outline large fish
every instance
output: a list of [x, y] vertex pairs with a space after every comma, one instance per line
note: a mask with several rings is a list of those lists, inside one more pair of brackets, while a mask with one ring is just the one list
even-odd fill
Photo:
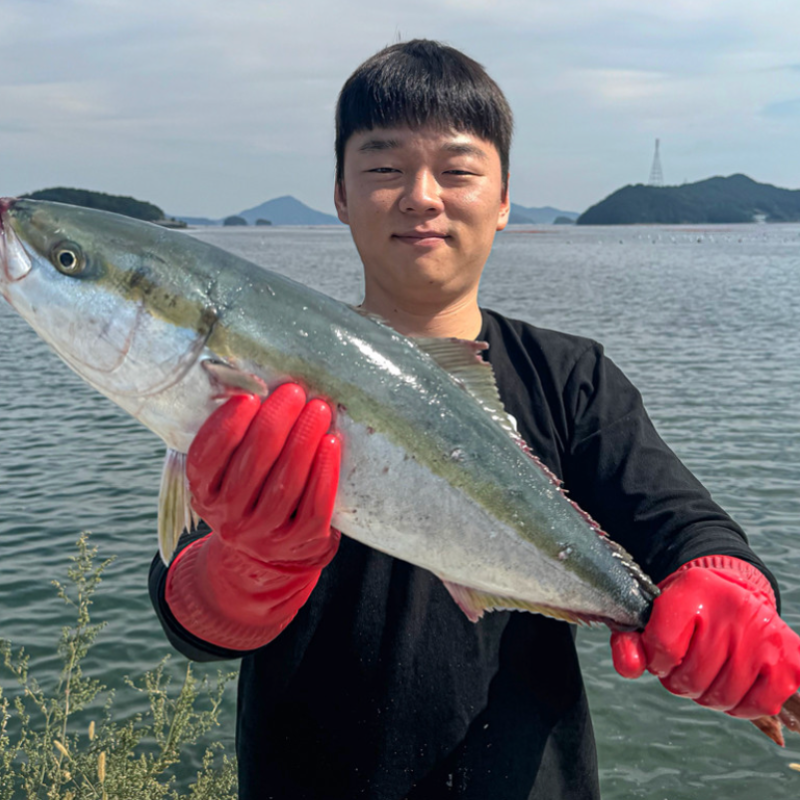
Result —
[[159, 502], [159, 541], [162, 557], [168, 562], [181, 530], [194, 522], [185, 477], [185, 453], [202, 422], [231, 393], [248, 391], [264, 394], [290, 379], [332, 402], [345, 448], [333, 524], [347, 535], [377, 549], [427, 569], [441, 578], [460, 607], [475, 621], [488, 608], [519, 608], [573, 621], [602, 621], [617, 629], [642, 629], [658, 590], [629, 555], [563, 494], [553, 476], [530, 454], [501, 405], [490, 367], [478, 355], [484, 345], [459, 341], [411, 339], [337, 301], [191, 237], [122, 216], [60, 204], [5, 198], [0, 201], [0, 292], [74, 371], [161, 437], [168, 446]]

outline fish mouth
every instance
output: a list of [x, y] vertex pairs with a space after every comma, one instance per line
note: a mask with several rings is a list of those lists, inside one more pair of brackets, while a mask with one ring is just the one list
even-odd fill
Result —
[[8, 273], [6, 253], [6, 240], [4, 216], [14, 203], [14, 199], [10, 198], [0, 197], [0, 294], [8, 300], [6, 293], [5, 295], [4, 285], [11, 282], [11, 277]]
[[0, 197], [0, 237], [2, 237], [5, 232], [5, 223], [3, 219], [5, 215], [14, 205], [17, 201], [17, 197]]
[[9, 299], [3, 288], [26, 277], [31, 268], [30, 258], [17, 237], [8, 218], [8, 213], [17, 202], [17, 198], [0, 198], [0, 287], [5, 297]]
[[4, 233], [4, 226], [3, 217], [9, 209], [10, 210], [17, 201], [17, 198], [0, 197], [0, 234]]

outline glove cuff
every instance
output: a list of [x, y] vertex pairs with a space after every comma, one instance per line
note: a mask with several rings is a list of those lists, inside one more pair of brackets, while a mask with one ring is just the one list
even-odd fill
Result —
[[297, 575], [288, 575], [248, 558], [229, 547], [214, 532], [194, 542], [179, 553], [168, 569], [165, 591], [165, 599], [175, 619], [189, 632], [208, 643], [231, 650], [246, 651], [257, 649], [273, 640], [292, 620], [316, 584], [320, 570]]
[[761, 596], [769, 603], [772, 608], [776, 608], [775, 594], [769, 581], [763, 573], [755, 566], [741, 559], [725, 555], [710, 555], [697, 558], [681, 566], [674, 574], [697, 568], [711, 569], [721, 576]]

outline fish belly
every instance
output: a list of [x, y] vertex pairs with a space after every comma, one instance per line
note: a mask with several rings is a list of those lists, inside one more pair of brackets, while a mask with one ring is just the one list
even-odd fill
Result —
[[568, 608], [588, 614], [608, 614], [607, 601], [559, 561], [552, 558], [446, 480], [430, 471], [407, 452], [379, 432], [374, 432], [344, 417], [338, 423], [346, 442], [333, 525], [349, 536], [371, 547], [429, 570], [445, 581], [466, 586], [494, 595], [510, 597], [557, 608]]

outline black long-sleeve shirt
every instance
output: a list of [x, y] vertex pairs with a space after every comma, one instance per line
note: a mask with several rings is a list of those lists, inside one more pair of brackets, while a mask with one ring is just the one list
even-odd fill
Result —
[[[201, 641], [180, 627], [164, 601], [165, 569], [157, 556], [151, 570], [151, 595], [170, 642], [195, 661], [242, 657], [237, 713], [237, 746], [241, 798], [418, 800], [439, 798], [519, 800], [599, 797], [595, 747], [586, 697], [578, 665], [572, 625], [534, 614], [498, 611], [470, 624], [434, 575], [343, 537], [338, 553], [295, 620], [269, 645], [250, 653], [228, 651]], [[721, 509], [655, 432], [636, 389], [593, 341], [546, 330], [484, 310], [481, 338], [491, 345], [485, 356], [494, 368], [502, 401], [535, 454], [563, 481], [571, 496], [658, 582], [685, 562], [702, 555], [727, 554], [753, 563], [767, 575], [778, 595], [774, 579], [749, 548], [743, 532]]]

